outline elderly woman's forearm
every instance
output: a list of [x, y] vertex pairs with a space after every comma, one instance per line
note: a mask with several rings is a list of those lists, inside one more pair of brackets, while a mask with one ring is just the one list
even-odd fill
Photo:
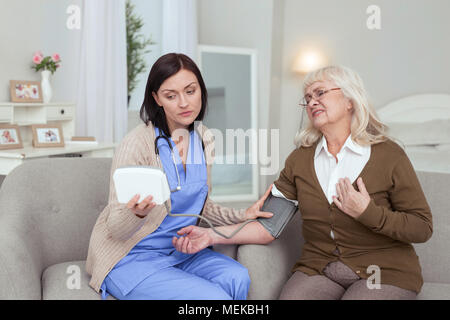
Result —
[[433, 228], [431, 216], [431, 212], [426, 211], [410, 212], [403, 212], [393, 211], [381, 206], [377, 206], [372, 200], [367, 209], [357, 220], [362, 223], [375, 232], [386, 235], [394, 239], [408, 243], [422, 243], [427, 241], [431, 236], [433, 232]]
[[[211, 229], [212, 244], [267, 244], [271, 242], [275, 239], [269, 232], [261, 223], [255, 221], [247, 224], [235, 235], [231, 239], [227, 239], [223, 237], [216, 233]], [[229, 235], [242, 225], [237, 223], [236, 225], [232, 225], [217, 227], [216, 229], [225, 235]]]

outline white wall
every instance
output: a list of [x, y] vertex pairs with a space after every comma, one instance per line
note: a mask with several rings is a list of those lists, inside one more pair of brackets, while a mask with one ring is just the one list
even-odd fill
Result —
[[[62, 61], [61, 66], [52, 77], [51, 81], [53, 90], [53, 96], [52, 101], [76, 101], [79, 58], [80, 51], [81, 30], [69, 30], [66, 26], [66, 21], [69, 16], [66, 12], [69, 5], [78, 5], [82, 10], [82, 0], [0, 0], [0, 41], [1, 45], [0, 56], [0, 101], [9, 101], [9, 80], [31, 80], [40, 81], [40, 74], [31, 69], [32, 63], [32, 56], [34, 52], [40, 50], [46, 55], [50, 55], [56, 52], [60, 53]], [[146, 37], [150, 36], [156, 44], [148, 47], [152, 51], [146, 55], [148, 70], [139, 76], [140, 82], [130, 101], [130, 109], [140, 109], [143, 99], [148, 75], [151, 66], [161, 54], [162, 0], [133, 0], [137, 13], [143, 17], [145, 24], [142, 30]]]
[[[268, 129], [273, 130], [278, 130], [280, 137], [277, 147], [272, 144], [276, 143], [268, 140], [267, 150], [271, 150], [272, 148], [276, 148], [277, 152], [281, 152], [281, 133], [285, 130], [282, 122], [281, 121], [281, 107], [283, 70], [282, 66], [283, 56], [283, 48], [285, 39], [284, 32], [284, 16], [285, 0], [275, 0], [273, 7], [272, 36], [271, 59], [270, 84], [270, 98], [268, 114], [269, 123], [268, 124]], [[265, 190], [265, 188], [278, 178], [278, 173], [266, 176], [262, 183], [260, 190]], [[278, 166], [280, 170], [284, 165], [284, 157], [280, 157], [278, 154], [277, 162], [272, 164], [273, 167]], [[271, 158], [275, 159], [276, 157], [270, 152]]]
[[249, 48], [258, 50], [258, 60], [259, 92], [258, 96], [260, 112], [259, 122], [259, 126], [266, 129], [268, 125], [268, 110], [270, 95], [270, 75], [272, 20], [273, 0], [229, 0], [225, 1], [221, 0], [198, 0], [199, 38], [199, 43], [209, 45], [227, 46]]
[[[450, 1], [446, 0], [339, 0], [272, 0], [199, 0], [199, 42], [205, 44], [254, 48], [259, 52], [258, 72], [259, 76], [259, 128], [280, 129], [280, 171], [283, 167], [285, 159], [294, 148], [293, 139], [299, 125], [301, 113], [297, 105], [302, 95], [300, 91], [303, 76], [292, 72], [293, 63], [300, 50], [307, 46], [315, 46], [330, 57], [330, 63], [346, 65], [356, 70], [362, 77], [373, 104], [377, 108], [395, 99], [412, 94], [431, 92], [450, 92], [450, 79], [448, 75], [450, 68], [450, 43], [447, 38], [450, 31]], [[371, 31], [365, 26], [369, 15], [365, 12], [369, 5], [378, 5], [381, 10], [381, 30]], [[262, 178], [260, 191], [278, 175]]]
[[[256, 49], [258, 53], [258, 108], [259, 112], [258, 123], [259, 128], [269, 128], [269, 114], [271, 83], [272, 28], [273, 12], [274, 0], [198, 0], [199, 44], [238, 47]], [[265, 177], [261, 177], [261, 183], [260, 192], [264, 190], [266, 184]]]
[[161, 54], [162, 19], [162, 0], [132, 0], [133, 4], [135, 4], [136, 12], [144, 20], [144, 25], [141, 31], [146, 38], [150, 38], [155, 44], [148, 46], [148, 49], [152, 51], [144, 56], [149, 69], [138, 76], [139, 83], [131, 96], [129, 107], [130, 110], [140, 110], [144, 97], [147, 80], [151, 67]]
[[[450, 93], [450, 44], [448, 37], [450, 30], [450, 1], [446, 0], [376, 0], [319, 0], [315, 1], [299, 0], [285, 0], [283, 32], [284, 38], [282, 66], [281, 115], [280, 121], [281, 151], [280, 158], [284, 160], [294, 147], [293, 138], [298, 127], [300, 112], [296, 106], [301, 95], [300, 88], [302, 77], [292, 72], [292, 63], [303, 46], [313, 44], [331, 57], [331, 63], [345, 65], [354, 69], [362, 76], [375, 108], [380, 107], [392, 100], [412, 94], [431, 92], [436, 93], [441, 92]], [[381, 30], [369, 31], [366, 26], [367, 15], [366, 8], [373, 3], [381, 8]]]
[[[297, 107], [302, 77], [291, 72], [293, 62], [302, 46], [313, 44], [330, 56], [332, 63], [346, 65], [356, 70], [362, 77], [375, 107], [379, 107], [394, 99], [415, 93], [436, 92], [450, 92], [450, 43], [447, 38], [450, 31], [450, 0], [339, 0], [198, 0], [199, 40], [200, 44], [253, 48], [258, 50], [258, 66], [259, 86], [258, 90], [259, 128], [280, 128], [280, 170], [283, 166], [284, 160], [293, 148], [293, 140], [301, 115]], [[81, 6], [82, 0], [0, 0], [0, 101], [9, 101], [9, 79], [40, 80], [40, 75], [30, 69], [32, 54], [39, 49], [48, 54], [59, 52], [63, 58], [62, 67], [53, 75], [54, 100], [76, 100], [77, 71], [81, 31], [66, 29], [66, 9], [71, 3]], [[149, 67], [159, 55], [160, 35], [159, 24], [161, 0], [134, 0], [147, 22], [144, 33], [151, 33], [157, 43], [148, 58]], [[366, 28], [366, 7], [374, 4], [381, 8], [381, 30], [371, 31]], [[142, 76], [143, 80], [133, 99], [131, 108], [140, 109], [148, 73]], [[260, 192], [272, 178], [262, 179]]]
[[53, 89], [53, 101], [75, 101], [78, 76], [77, 72], [81, 32], [80, 30], [70, 30], [65, 26], [68, 15], [66, 11], [68, 6], [72, 4], [77, 5], [81, 8], [82, 0], [30, 0], [26, 1], [0, 0], [0, 41], [1, 45], [0, 56], [0, 101], [10, 101], [9, 80], [29, 80], [40, 81], [40, 74], [31, 69], [32, 63], [32, 56], [34, 52], [40, 50], [46, 55], [50, 55], [56, 52], [60, 53], [62, 61], [61, 66], [52, 77], [51, 81]]

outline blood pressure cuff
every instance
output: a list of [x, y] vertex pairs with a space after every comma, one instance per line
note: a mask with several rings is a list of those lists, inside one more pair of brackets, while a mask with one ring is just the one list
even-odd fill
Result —
[[288, 223], [292, 218], [298, 209], [296, 205], [292, 202], [284, 198], [276, 197], [271, 194], [269, 194], [262, 207], [261, 211], [268, 212], [272, 212], [273, 216], [270, 218], [264, 218], [260, 217], [256, 219], [270, 232], [270, 233], [274, 238], [278, 238]]

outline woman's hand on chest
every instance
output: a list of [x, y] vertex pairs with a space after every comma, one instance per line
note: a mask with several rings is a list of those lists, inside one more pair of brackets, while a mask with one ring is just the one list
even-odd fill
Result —
[[357, 179], [357, 185], [360, 191], [355, 190], [355, 189], [351, 183], [349, 178], [340, 179], [336, 186], [337, 197], [333, 195], [333, 201], [340, 210], [354, 218], [358, 218], [366, 209], [371, 199], [369, 194], [367, 190], [361, 177]]

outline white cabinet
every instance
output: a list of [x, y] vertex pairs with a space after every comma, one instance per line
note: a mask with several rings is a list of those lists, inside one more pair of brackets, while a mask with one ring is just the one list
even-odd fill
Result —
[[14, 108], [12, 107], [8, 107], [4, 106], [6, 107], [0, 108], [0, 123], [10, 123], [11, 120], [13, 116], [13, 112]]
[[75, 128], [75, 103], [59, 103], [57, 102], [44, 104], [42, 103], [17, 103], [8, 102], [4, 103], [0, 103], [0, 123], [7, 124], [14, 124], [19, 126], [21, 136], [23, 145], [23, 149], [0, 150], [0, 175], [5, 175], [25, 161], [45, 157], [61, 157], [73, 155], [88, 157], [112, 157], [114, 152], [115, 144], [109, 143], [99, 143], [95, 145], [90, 143], [82, 144], [71, 144], [67, 143], [65, 147], [57, 148], [34, 148], [32, 145], [32, 134], [31, 125], [36, 124], [59, 124], [62, 128], [65, 141], [69, 141], [74, 136]]
[[68, 120], [73, 122], [75, 117], [75, 103], [50, 103], [46, 104], [40, 103], [11, 103], [0, 103], [0, 122], [5, 123], [16, 124], [20, 126], [25, 126], [33, 124], [44, 124], [52, 120]]
[[47, 120], [70, 120], [74, 118], [75, 112], [74, 108], [75, 107], [59, 105], [61, 106], [47, 106], [46, 109], [46, 114]]

